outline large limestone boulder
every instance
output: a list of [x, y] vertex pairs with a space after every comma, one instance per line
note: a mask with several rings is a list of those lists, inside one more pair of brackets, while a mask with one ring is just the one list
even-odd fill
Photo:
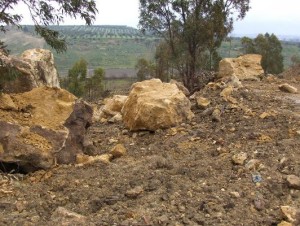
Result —
[[82, 153], [85, 133], [87, 128], [90, 126], [93, 112], [91, 107], [84, 102], [77, 100], [75, 96], [63, 89], [46, 87], [40, 87], [21, 94], [0, 94], [0, 103], [7, 103], [0, 106], [0, 158], [1, 164], [17, 164], [23, 171], [28, 172], [39, 169], [48, 169], [56, 163], [72, 163], [76, 161], [76, 155]]
[[178, 125], [180, 123], [189, 120], [194, 116], [190, 109], [191, 108], [191, 104], [188, 98], [178, 88], [175, 84], [163, 83], [158, 79], [153, 79], [133, 84], [129, 95], [122, 110], [123, 120], [126, 126], [131, 130], [147, 130], [154, 131], [161, 128], [167, 128]]
[[237, 58], [226, 58], [220, 61], [219, 66], [219, 70], [218, 77], [236, 76], [238, 79], [243, 80], [257, 80], [264, 72], [264, 71], [261, 65], [261, 60], [262, 56], [257, 54], [246, 54], [248, 55], [244, 55]]
[[[59, 83], [58, 74], [54, 64], [54, 59], [53, 55], [50, 50], [40, 49], [30, 49], [32, 50], [27, 50], [19, 57], [12, 56], [8, 56], [0, 52], [0, 61], [3, 67], [8, 68], [10, 72], [17, 78], [6, 82], [3, 86], [3, 91], [7, 93], [17, 93], [30, 91], [34, 88], [42, 86], [56, 87], [60, 87]], [[2, 73], [0, 76], [3, 76]]]

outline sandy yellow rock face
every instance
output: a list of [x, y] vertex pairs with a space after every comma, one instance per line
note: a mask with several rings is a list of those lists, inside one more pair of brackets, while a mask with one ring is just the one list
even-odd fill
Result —
[[163, 83], [158, 79], [153, 79], [133, 84], [131, 91], [123, 107], [122, 112], [124, 124], [131, 130], [147, 130], [154, 131], [161, 128], [168, 128], [177, 125], [182, 122], [191, 120], [193, 116], [191, 110], [191, 104], [188, 98], [179, 90], [175, 84]]
[[218, 77], [236, 76], [238, 79], [243, 80], [257, 80], [259, 76], [263, 74], [265, 72], [264, 71], [261, 65], [261, 60], [262, 56], [257, 54], [246, 54], [248, 55], [244, 55], [237, 58], [225, 58], [219, 62], [219, 68]]

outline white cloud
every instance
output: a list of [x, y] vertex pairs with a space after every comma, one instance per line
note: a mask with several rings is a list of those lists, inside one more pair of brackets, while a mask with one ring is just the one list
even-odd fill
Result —
[[234, 28], [235, 28], [233, 33], [240, 34], [248, 34], [267, 33], [265, 32], [274, 33], [280, 35], [300, 35], [299, 24], [300, 26], [300, 15], [299, 11], [300, 7], [300, 1], [294, 0], [250, 0], [251, 8], [244, 19], [241, 21], [235, 22]]
[[[299, 11], [300, 7], [300, 0], [250, 0], [251, 8], [247, 14], [245, 19], [241, 21], [235, 22], [234, 27], [235, 28], [233, 33], [238, 34], [247, 34], [264, 33], [266, 32], [284, 35], [300, 35], [300, 15]], [[137, 27], [139, 14], [139, 0], [96, 0], [99, 13], [94, 24], [97, 25], [126, 25], [134, 27]], [[24, 18], [21, 24], [32, 24], [29, 16], [28, 9], [21, 4], [20, 4], [14, 8], [14, 11], [23, 14]], [[84, 24], [84, 21], [66, 18], [64, 24], [71, 24], [80, 25]]]

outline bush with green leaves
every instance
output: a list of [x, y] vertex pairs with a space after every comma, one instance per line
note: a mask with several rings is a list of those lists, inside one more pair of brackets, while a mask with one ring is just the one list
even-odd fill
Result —
[[265, 35], [261, 34], [260, 34], [253, 40], [247, 37], [243, 37], [241, 40], [244, 55], [245, 54], [253, 53], [262, 55], [262, 59], [261, 63], [263, 68], [265, 72], [265, 74], [278, 74], [282, 72], [284, 68], [283, 61], [282, 51], [282, 47], [281, 43], [275, 34], [271, 34], [266, 33]]

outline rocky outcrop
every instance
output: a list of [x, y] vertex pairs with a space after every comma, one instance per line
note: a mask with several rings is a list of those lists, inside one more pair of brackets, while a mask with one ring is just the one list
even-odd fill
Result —
[[23, 171], [28, 172], [40, 169], [46, 169], [51, 167], [56, 163], [72, 163], [76, 161], [76, 155], [82, 152], [86, 129], [90, 126], [92, 117], [92, 108], [84, 102], [76, 100], [75, 96], [63, 89], [46, 87], [40, 87], [21, 94], [0, 94], [0, 103], [8, 103], [0, 106], [0, 160], [2, 164], [17, 164]]
[[261, 60], [262, 56], [257, 54], [246, 54], [248, 55], [244, 55], [237, 58], [226, 58], [220, 61], [219, 66], [219, 70], [218, 77], [236, 76], [238, 79], [243, 80], [257, 80], [264, 72], [264, 71], [261, 65]]
[[58, 74], [54, 64], [54, 59], [53, 55], [50, 50], [40, 49], [32, 49], [30, 50], [26, 50], [20, 57], [10, 56], [0, 53], [0, 61], [4, 69], [6, 68], [3, 73], [10, 73], [9, 77], [10, 76], [15, 78], [8, 81], [3, 85], [3, 91], [7, 93], [17, 93], [30, 91], [34, 88], [42, 86], [56, 87], [60, 87], [59, 83]]
[[163, 83], [158, 79], [153, 79], [133, 84], [129, 95], [122, 110], [123, 120], [126, 126], [131, 130], [147, 130], [154, 131], [161, 128], [168, 128], [177, 125], [182, 122], [189, 120], [194, 116], [190, 109], [191, 108], [191, 104], [187, 97], [178, 88], [175, 84]]

